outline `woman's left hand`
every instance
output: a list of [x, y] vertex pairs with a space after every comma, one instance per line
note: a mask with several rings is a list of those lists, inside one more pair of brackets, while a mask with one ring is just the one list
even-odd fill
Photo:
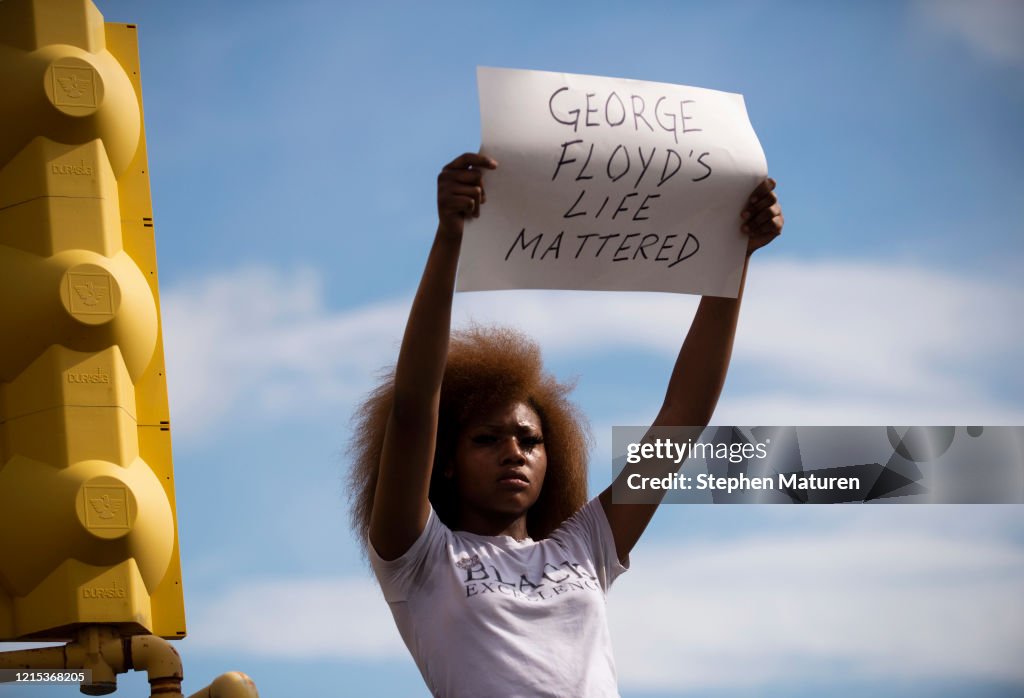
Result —
[[741, 213], [742, 224], [741, 231], [748, 236], [747, 257], [756, 250], [766, 245], [780, 235], [785, 221], [774, 190], [776, 183], [772, 178], [765, 178], [752, 192], [746, 206]]

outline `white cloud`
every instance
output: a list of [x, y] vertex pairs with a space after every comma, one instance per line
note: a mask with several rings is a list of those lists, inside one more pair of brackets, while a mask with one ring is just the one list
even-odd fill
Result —
[[919, 0], [915, 4], [917, 11], [929, 23], [941, 31], [957, 37], [982, 55], [1000, 62], [1019, 65], [1024, 63], [1024, 4], [1016, 0]]
[[201, 599], [190, 607], [190, 644], [199, 649], [218, 649], [230, 653], [306, 661], [329, 658], [369, 659], [401, 656], [406, 651], [380, 590], [369, 578], [304, 578], [238, 582], [222, 596], [214, 599]]
[[906, 266], [824, 261], [814, 262], [778, 261], [753, 270], [748, 297], [736, 343], [736, 357], [784, 372], [790, 379], [844, 396], [909, 399], [920, 404], [928, 400], [976, 400], [980, 394], [976, 373], [982, 362], [1019, 355], [1024, 348], [1024, 335], [1013, 319], [1024, 305], [1024, 288]]
[[[638, 688], [684, 691], [828, 679], [832, 684], [863, 679], [966, 679], [1024, 683], [1024, 668], [1018, 660], [1024, 647], [1024, 550], [997, 537], [972, 540], [885, 523], [889, 514], [872, 507], [874, 526], [854, 527], [834, 533], [778, 534], [724, 543], [689, 543], [642, 547], [632, 562], [637, 574], [626, 575], [610, 598], [610, 613], [622, 684]], [[912, 512], [894, 512], [894, 520], [906, 520]]]
[[[634, 690], [703, 691], [713, 688], [763, 687], [796, 679], [842, 681], [913, 679], [1024, 682], [1024, 668], [1018, 660], [1024, 647], [1024, 549], [1007, 538], [1020, 526], [1020, 514], [1000, 508], [962, 510], [952, 507], [833, 507], [799, 511], [803, 522], [815, 522], [813, 530], [736, 538], [642, 545], [633, 557], [633, 570], [619, 581], [608, 599], [621, 686]], [[273, 658], [399, 659], [407, 656], [384, 601], [371, 579], [346, 577], [241, 582], [222, 594], [191, 605], [190, 643], [202, 649]], [[971, 521], [967, 531], [943, 526], [950, 519]], [[794, 516], [791, 508], [779, 508], [779, 517]]]
[[319, 277], [308, 270], [285, 273], [265, 268], [239, 270], [225, 275], [195, 281], [162, 294], [171, 408], [176, 428], [182, 433], [194, 433], [210, 429], [236, 412], [251, 416], [273, 417], [289, 410], [312, 409], [351, 402], [370, 385], [374, 371], [380, 367], [399, 335], [406, 310], [403, 304], [368, 305], [348, 312], [332, 312], [322, 307], [323, 297]]
[[[1011, 321], [1024, 305], [1024, 290], [1014, 286], [901, 266], [851, 262], [766, 261], [753, 268], [736, 343], [734, 367], [751, 367], [768, 378], [757, 393], [734, 381], [729, 384], [717, 421], [754, 424], [770, 413], [774, 423], [923, 423], [950, 422], [1021, 423], [1022, 404], [1006, 404], [992, 395], [982, 373], [1002, 361], [1019, 360], [1024, 344], [1019, 325]], [[326, 307], [319, 277], [309, 269], [289, 273], [262, 268], [238, 270], [166, 290], [163, 299], [172, 412], [179, 435], [209, 430], [228, 418], [272, 419], [286, 412], [321, 412], [326, 408], [347, 408], [371, 386], [375, 371], [394, 359], [408, 309], [408, 298], [338, 311]], [[669, 367], [694, 310], [695, 298], [660, 294], [523, 292], [459, 294], [455, 309], [456, 322], [472, 319], [517, 325], [538, 339], [550, 357], [635, 352], [663, 354]]]

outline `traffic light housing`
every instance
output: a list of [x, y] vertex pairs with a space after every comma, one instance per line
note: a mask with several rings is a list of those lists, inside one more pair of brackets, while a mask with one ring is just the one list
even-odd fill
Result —
[[71, 640], [84, 625], [113, 625], [124, 635], [152, 634], [171, 639], [185, 636], [185, 631], [154, 238], [135, 25], [106, 24], [91, 0], [9, 0], [0, 3], [0, 264], [0, 639]]

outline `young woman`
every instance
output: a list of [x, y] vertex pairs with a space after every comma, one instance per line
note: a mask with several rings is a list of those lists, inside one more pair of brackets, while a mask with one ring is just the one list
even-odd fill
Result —
[[[513, 330], [476, 328], [449, 336], [452, 295], [465, 219], [478, 216], [485, 201], [484, 173], [498, 165], [487, 157], [467, 152], [448, 164], [438, 177], [438, 228], [409, 318], [395, 370], [362, 406], [354, 442], [356, 462], [352, 475], [353, 519], [401, 634], [432, 693], [439, 696], [618, 696], [605, 611], [605, 595], [612, 581], [626, 568], [630, 552], [658, 505], [613, 503], [610, 488], [586, 503], [586, 426], [566, 396], [570, 389], [543, 372], [537, 346]], [[738, 299], [703, 297], [677, 360], [655, 426], [708, 424], [717, 401], [728, 367], [742, 293]], [[769, 178], [756, 187], [736, 223], [749, 237], [747, 256], [779, 235], [784, 221]]]

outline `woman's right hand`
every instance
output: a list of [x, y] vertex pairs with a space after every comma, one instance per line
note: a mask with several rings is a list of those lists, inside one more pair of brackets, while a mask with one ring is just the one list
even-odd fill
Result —
[[474, 153], [465, 153], [446, 165], [438, 177], [437, 199], [439, 224], [410, 313], [395, 370], [393, 401], [381, 448], [380, 463], [369, 522], [369, 542], [384, 560], [394, 560], [406, 552], [422, 533], [430, 513], [429, 492], [439, 419], [439, 397], [446, 364], [451, 320], [451, 308], [464, 222], [466, 218], [478, 215], [485, 198], [483, 187], [484, 170], [495, 169], [494, 160]]
[[487, 200], [483, 185], [483, 169], [494, 170], [498, 164], [490, 158], [476, 153], [464, 153], [444, 167], [438, 177], [438, 186], [437, 201], [439, 220], [439, 232], [456, 238], [461, 236], [466, 218], [480, 216], [480, 206]]

